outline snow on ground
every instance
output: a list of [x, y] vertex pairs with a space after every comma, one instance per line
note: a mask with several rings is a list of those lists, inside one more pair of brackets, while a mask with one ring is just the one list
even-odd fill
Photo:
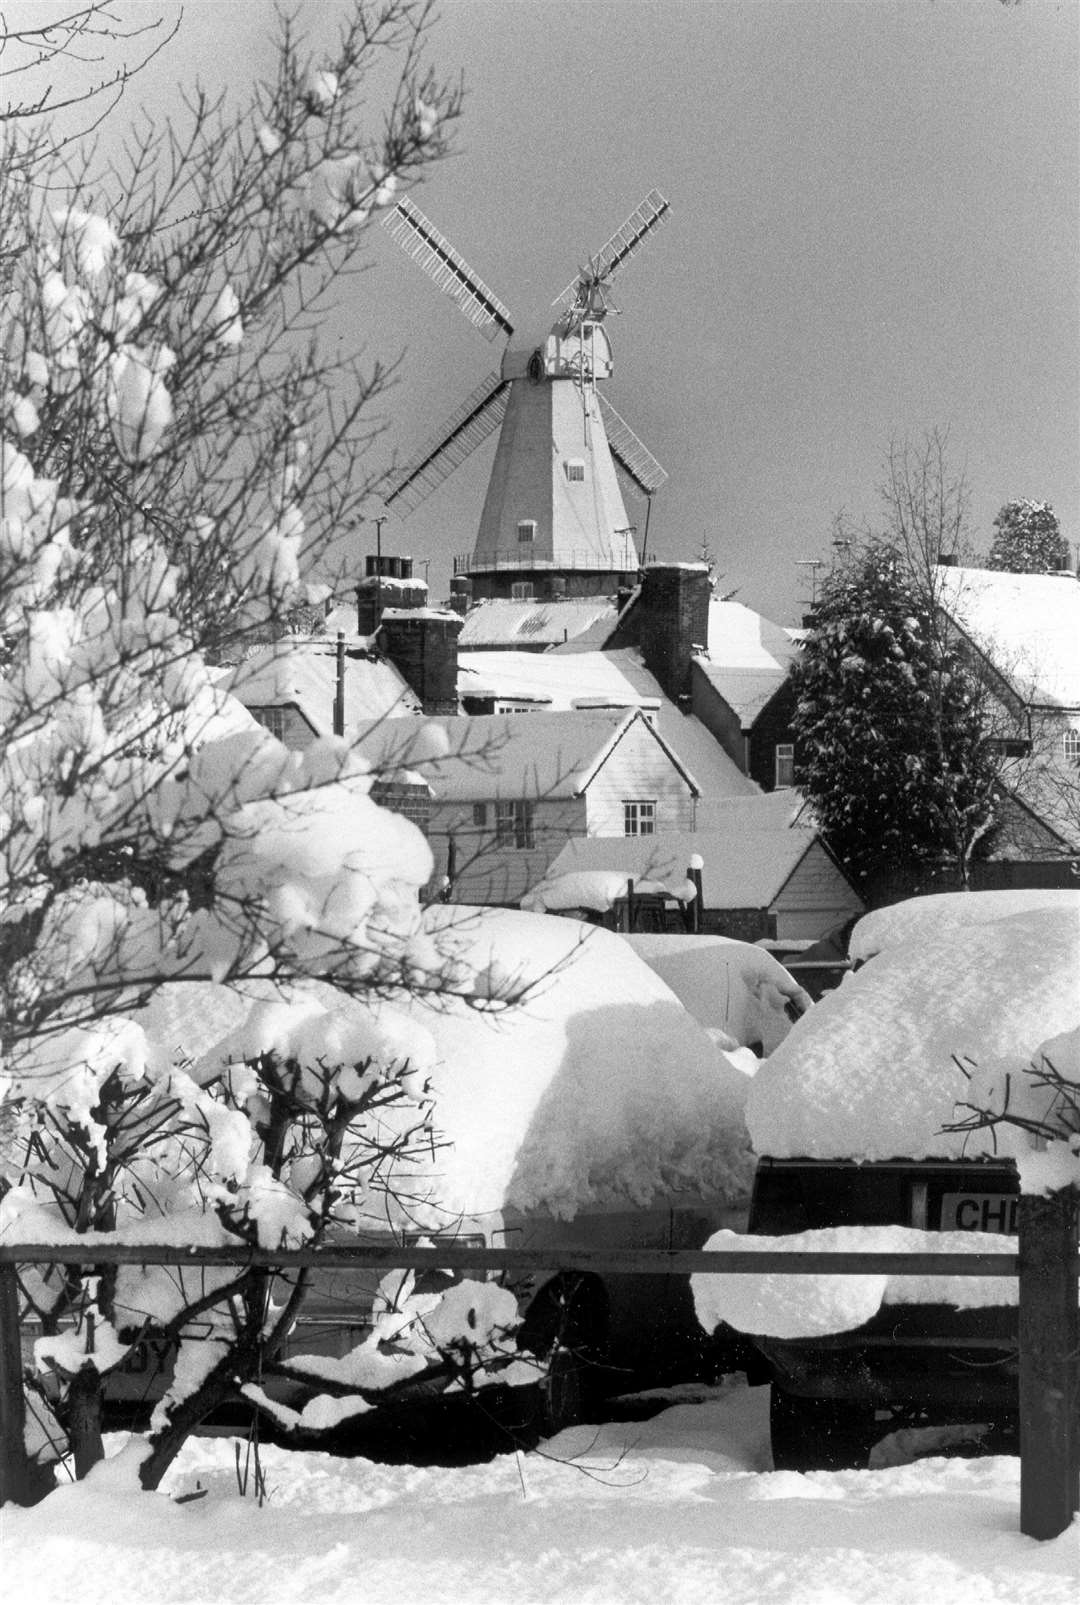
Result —
[[[948, 918], [938, 926], [928, 919], [911, 939], [888, 944], [804, 1016], [750, 1084], [746, 1118], [755, 1152], [781, 1157], [921, 1158], [933, 1155], [971, 1157], [995, 1151], [1013, 1153], [1028, 1149], [1027, 1137], [1011, 1127], [967, 1133], [942, 1131], [962, 1114], [961, 1102], [1000, 1106], [1006, 1075], [1011, 1078], [1012, 1104], [1039, 1113], [1022, 1072], [1046, 1039], [1080, 1024], [1080, 897], [1066, 893], [1068, 901], [958, 928]], [[973, 892], [970, 901], [994, 895]]]
[[[1080, 1580], [1080, 1527], [1042, 1544], [1019, 1534], [1019, 1461], [1012, 1457], [934, 1458], [868, 1471], [773, 1473], [768, 1448], [768, 1390], [736, 1387], [694, 1392], [649, 1421], [574, 1428], [531, 1453], [453, 1469], [394, 1465], [265, 1447], [261, 1454], [270, 1496], [263, 1508], [238, 1492], [233, 1439], [209, 1438], [190, 1441], [159, 1495], [118, 1493], [105, 1472], [56, 1493], [32, 1510], [4, 1507], [2, 1533], [7, 1595], [25, 1605], [351, 1605], [377, 1600], [400, 1605], [791, 1605], [1074, 1605]], [[201, 1489], [205, 1497], [175, 1502]]]

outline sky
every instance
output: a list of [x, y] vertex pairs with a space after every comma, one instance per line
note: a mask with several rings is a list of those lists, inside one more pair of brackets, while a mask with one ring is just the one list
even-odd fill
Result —
[[[517, 326], [548, 323], [550, 302], [648, 192], [657, 187], [671, 203], [670, 219], [617, 278], [610, 328], [616, 367], [605, 393], [670, 473], [650, 512], [649, 551], [677, 561], [709, 554], [729, 592], [781, 623], [796, 623], [810, 597], [810, 559], [830, 560], [833, 516], [873, 521], [888, 445], [947, 428], [950, 466], [970, 484], [972, 538], [985, 551], [1001, 504], [1018, 496], [1051, 501], [1075, 552], [1080, 541], [1080, 409], [1077, 276], [1080, 196], [1080, 11], [1061, 0], [585, 0], [443, 0], [430, 51], [442, 74], [463, 74], [468, 96], [451, 157], [432, 171], [413, 198], [510, 309]], [[385, 443], [406, 460], [498, 362], [498, 356], [385, 234], [371, 232], [370, 271], [348, 289], [341, 325], [373, 354], [404, 357]], [[128, 91], [160, 113], [178, 107], [177, 85], [199, 76], [213, 88], [270, 72], [274, 8], [265, 0], [186, 0], [178, 35]], [[410, 516], [389, 515], [382, 547], [426, 563], [434, 599], [446, 595], [453, 556], [473, 548], [495, 437]], [[301, 0], [315, 39], [328, 35], [346, 0]], [[630, 493], [627, 517], [642, 533], [647, 509]], [[356, 563], [372, 543], [362, 530]]]

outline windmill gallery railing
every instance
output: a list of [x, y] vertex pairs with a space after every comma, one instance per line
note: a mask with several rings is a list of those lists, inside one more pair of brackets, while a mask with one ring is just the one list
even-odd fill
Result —
[[1017, 1277], [1019, 1306], [1020, 1530], [1030, 1537], [1049, 1540], [1066, 1530], [1080, 1506], [1080, 1421], [1077, 1416], [1080, 1330], [1078, 1299], [1077, 1205], [1074, 1198], [1060, 1195], [1048, 1199], [1023, 1197], [1019, 1218], [1018, 1252], [790, 1252], [756, 1249], [715, 1251], [661, 1250], [558, 1251], [402, 1246], [263, 1251], [236, 1246], [183, 1248], [123, 1244], [94, 1233], [79, 1244], [0, 1244], [0, 1442], [3, 1458], [0, 1497], [19, 1500], [28, 1478], [21, 1428], [23, 1407], [17, 1269], [20, 1264], [100, 1265], [125, 1263], [197, 1266], [239, 1264], [283, 1269], [318, 1266], [494, 1272], [583, 1271], [620, 1275], [647, 1274], [924, 1275], [958, 1277]]

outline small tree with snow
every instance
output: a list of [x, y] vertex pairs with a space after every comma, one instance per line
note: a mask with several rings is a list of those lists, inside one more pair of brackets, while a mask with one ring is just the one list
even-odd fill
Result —
[[1022, 499], [1007, 503], [999, 512], [994, 521], [995, 534], [987, 559], [987, 566], [991, 569], [1017, 573], [1044, 573], [1067, 568], [1069, 561], [1068, 544], [1061, 532], [1059, 522], [1049, 503]]
[[[370, 766], [339, 739], [291, 754], [217, 689], [212, 664], [276, 627], [307, 593], [304, 579], [374, 484], [372, 403], [386, 389], [386, 370], [324, 352], [318, 330], [396, 188], [440, 155], [460, 98], [422, 66], [430, 8], [403, 0], [356, 5], [329, 59], [311, 61], [285, 24], [275, 80], [238, 112], [193, 91], [186, 128], [143, 125], [104, 169], [48, 138], [7, 146], [1, 163], [0, 406], [3, 410], [0, 565], [4, 626], [0, 966], [4, 1062], [0, 1228], [8, 1241], [66, 1241], [92, 1231], [120, 1240], [296, 1247], [371, 1216], [407, 1173], [412, 1152], [435, 1141], [424, 1076], [435, 1047], [386, 1001], [418, 989], [469, 991], [476, 978], [447, 964], [422, 927], [418, 893], [431, 874], [430, 850], [414, 826], [372, 802]], [[142, 1485], [154, 1487], [191, 1427], [227, 1395], [255, 1401], [304, 1293], [304, 1280], [246, 1268], [184, 1274], [128, 1268], [26, 1277], [22, 1297], [44, 1328], [38, 1359], [54, 1370], [80, 1473], [99, 1457], [102, 1380], [149, 1324], [179, 1340], [176, 1374], [138, 1457]], [[433, 1347], [408, 1288], [386, 1303], [397, 1349], [429, 1363]], [[223, 1043], [194, 1063], [183, 1041], [223, 1000], [238, 1013]], [[357, 1396], [399, 1374], [378, 1353], [328, 1390]], [[377, 130], [362, 99], [372, 72], [397, 72]], [[178, 988], [184, 999], [166, 1042], [149, 1021]]]

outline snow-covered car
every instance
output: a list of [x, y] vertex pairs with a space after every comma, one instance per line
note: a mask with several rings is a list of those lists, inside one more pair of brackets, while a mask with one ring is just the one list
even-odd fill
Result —
[[[850, 947], [858, 968], [799, 1022], [751, 1084], [746, 1119], [758, 1159], [747, 1236], [710, 1245], [826, 1249], [1001, 1248], [1014, 1244], [1020, 1187], [1018, 1172], [1030, 1140], [1018, 1127], [964, 1126], [975, 1109], [1000, 1108], [1007, 1085], [1014, 1105], [1043, 1096], [1024, 1069], [1053, 1051], [1080, 1022], [1080, 892], [940, 894], [875, 911], [856, 926]], [[1015, 1419], [1017, 1379], [1016, 1284], [1002, 1278], [695, 1277], [698, 1312], [707, 1327], [721, 1318], [754, 1337], [751, 1380], [772, 1383], [771, 1424], [775, 1465], [802, 1469], [864, 1463], [874, 1442], [900, 1426], [945, 1420], [986, 1437]]]
[[[560, 917], [439, 905], [426, 915], [444, 970], [458, 957], [489, 981], [487, 1007], [443, 991], [398, 1002], [437, 1041], [439, 1061], [430, 1081], [437, 1141], [426, 1158], [411, 1157], [408, 1175], [388, 1182], [378, 1229], [341, 1237], [382, 1247], [404, 1242], [541, 1249], [556, 1256], [586, 1250], [699, 1248], [714, 1231], [745, 1226], [753, 1168], [743, 1110], [759, 1057], [779, 1044], [809, 1002], [781, 965], [755, 946], [713, 938], [633, 938]], [[551, 1272], [509, 1277], [519, 1304], [518, 1346], [544, 1363], [541, 1405], [548, 1427], [586, 1412], [590, 1392], [624, 1389], [640, 1381], [688, 1380], [732, 1367], [732, 1334], [706, 1335], [696, 1321], [686, 1277]], [[316, 1274], [285, 1354], [301, 1371], [300, 1354], [341, 1362], [371, 1340], [380, 1271], [328, 1270]], [[110, 1383], [113, 1402], [135, 1404], [161, 1393], [171, 1350], [165, 1339], [146, 1338]], [[205, 1063], [238, 1046], [246, 1026], [231, 1019], [215, 1025]], [[298, 1377], [295, 1387], [274, 1383], [280, 1401], [295, 1407], [306, 1391]], [[415, 1389], [427, 1388], [433, 1378], [417, 1373]], [[180, 1040], [178, 1023], [169, 1022], [169, 1040]]]

